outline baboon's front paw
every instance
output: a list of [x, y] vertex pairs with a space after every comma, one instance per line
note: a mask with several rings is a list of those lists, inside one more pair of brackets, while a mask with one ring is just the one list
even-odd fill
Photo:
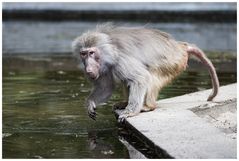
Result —
[[125, 110], [119, 115], [118, 120], [119, 123], [123, 123], [124, 122], [126, 118], [130, 116], [130, 111], [126, 109], [127, 110]]
[[140, 112], [133, 112], [129, 110], [125, 109], [127, 110], [125, 110], [119, 115], [118, 120], [119, 123], [123, 123], [124, 122], [126, 118], [131, 117], [132, 117], [138, 114]]
[[121, 114], [118, 118], [118, 123], [123, 123], [128, 116], [128, 114]]
[[95, 111], [96, 109], [95, 103], [92, 101], [88, 101], [87, 104], [87, 108], [88, 114], [91, 119], [96, 120], [96, 115], [97, 115]]

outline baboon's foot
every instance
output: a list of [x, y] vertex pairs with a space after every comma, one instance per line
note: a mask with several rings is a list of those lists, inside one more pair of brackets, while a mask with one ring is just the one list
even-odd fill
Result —
[[141, 112], [147, 112], [152, 111], [156, 109], [157, 105], [151, 106], [144, 105], [142, 109], [141, 108]]

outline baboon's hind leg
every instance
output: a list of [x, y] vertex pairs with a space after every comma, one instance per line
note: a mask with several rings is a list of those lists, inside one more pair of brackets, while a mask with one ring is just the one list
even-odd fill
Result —
[[173, 77], [165, 76], [158, 74], [160, 73], [155, 73], [157, 74], [153, 75], [152, 80], [148, 83], [150, 83], [145, 97], [145, 101], [143, 109], [140, 111], [145, 112], [154, 110], [157, 106], [156, 100], [157, 102], [158, 95], [161, 89], [172, 80]]
[[148, 90], [147, 88], [147, 93], [146, 93], [144, 105], [142, 109], [141, 108], [141, 112], [146, 112], [154, 110], [157, 106], [157, 105], [156, 101], [158, 96], [159, 90], [158, 81], [154, 81], [156, 80], [154, 78], [149, 85]]

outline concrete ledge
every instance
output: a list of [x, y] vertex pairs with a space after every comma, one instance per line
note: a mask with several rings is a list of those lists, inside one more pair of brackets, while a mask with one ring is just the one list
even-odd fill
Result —
[[[163, 152], [166, 156], [176, 158], [221, 158], [237, 158], [236, 119], [236, 84], [232, 84], [226, 86], [220, 87], [219, 95], [215, 98], [214, 102], [209, 102], [205, 101], [211, 90], [202, 91], [181, 96], [158, 101], [159, 108], [154, 111], [140, 114], [134, 117], [126, 119], [126, 126], [137, 133], [139, 137], [157, 151]], [[116, 111], [117, 115], [121, 112], [120, 111]]]

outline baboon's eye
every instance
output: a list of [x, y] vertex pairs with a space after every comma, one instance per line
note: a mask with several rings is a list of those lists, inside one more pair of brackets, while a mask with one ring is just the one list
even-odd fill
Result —
[[83, 57], [85, 57], [87, 54], [88, 53], [83, 51], [79, 53], [81, 54], [80, 55]]
[[89, 54], [92, 55], [94, 54], [94, 51], [90, 51]]

